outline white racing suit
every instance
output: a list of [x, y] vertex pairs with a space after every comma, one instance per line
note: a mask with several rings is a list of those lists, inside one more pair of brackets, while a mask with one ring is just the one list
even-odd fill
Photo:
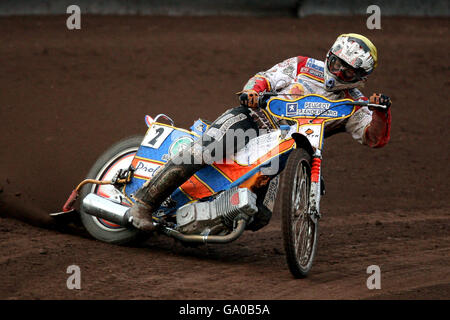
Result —
[[[357, 88], [333, 92], [328, 91], [325, 89], [323, 77], [324, 67], [324, 62], [309, 57], [298, 56], [286, 60], [277, 64], [266, 71], [260, 72], [250, 79], [245, 86], [244, 90], [252, 89], [259, 93], [265, 91], [275, 91], [280, 94], [286, 94], [284, 97], [288, 99], [298, 99], [301, 95], [312, 94], [317, 94], [332, 100], [344, 99], [361, 100], [368, 100]], [[340, 132], [348, 132], [354, 139], [362, 144], [377, 148], [381, 147], [387, 144], [390, 138], [390, 128], [391, 118], [390, 109], [386, 112], [377, 110], [371, 111], [366, 107], [357, 107], [356, 112], [349, 118], [326, 122], [325, 127], [325, 137]]]

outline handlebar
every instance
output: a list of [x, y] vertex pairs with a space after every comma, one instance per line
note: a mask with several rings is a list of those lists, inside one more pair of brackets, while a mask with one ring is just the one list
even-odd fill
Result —
[[374, 108], [385, 109], [383, 110], [387, 109], [387, 106], [383, 105], [376, 104], [370, 103], [367, 101], [355, 101], [353, 102], [349, 102], [345, 104], [349, 104], [361, 106], [373, 107]]
[[[260, 94], [259, 92], [258, 105], [261, 107], [266, 107], [268, 99], [275, 96], [282, 95], [287, 95], [294, 96], [292, 95], [305, 96], [302, 94], [279, 94], [275, 92], [261, 92]], [[341, 105], [348, 104], [360, 106], [364, 106], [381, 109], [386, 110], [388, 106], [376, 104], [371, 103], [368, 101], [348, 101], [350, 102], [345, 102]], [[334, 105], [337, 106], [339, 105]]]

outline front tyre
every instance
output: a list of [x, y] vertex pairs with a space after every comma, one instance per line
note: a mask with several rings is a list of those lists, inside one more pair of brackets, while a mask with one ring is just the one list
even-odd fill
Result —
[[311, 171], [311, 156], [303, 149], [294, 149], [288, 159], [286, 167], [281, 176], [279, 193], [281, 196], [281, 214], [283, 238], [287, 262], [289, 268], [294, 277], [299, 278], [305, 278], [312, 267], [317, 247], [318, 233], [318, 220], [315, 224], [308, 213], [309, 205], [309, 197], [311, 181], [310, 177]]
[[[104, 180], [111, 180], [119, 169], [127, 169], [130, 165], [143, 139], [143, 136], [133, 136], [120, 141], [112, 146], [99, 157], [87, 175], [87, 179]], [[80, 215], [82, 223], [90, 235], [99, 240], [104, 242], [121, 245], [129, 245], [144, 240], [147, 236], [141, 231], [134, 228], [126, 228], [101, 218], [90, 215], [80, 208]], [[90, 193], [94, 193], [106, 198], [123, 199], [122, 204], [130, 206], [129, 201], [121, 198], [121, 194], [111, 185], [103, 185], [87, 184], [82, 189], [80, 193], [80, 202]]]

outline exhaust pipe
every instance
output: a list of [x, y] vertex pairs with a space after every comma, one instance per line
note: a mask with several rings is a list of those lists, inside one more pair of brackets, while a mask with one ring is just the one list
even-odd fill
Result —
[[97, 195], [93, 193], [89, 193], [82, 201], [81, 206], [81, 210], [86, 213], [109, 221], [125, 227], [130, 226], [130, 217], [128, 211], [130, 208]]
[[242, 217], [238, 222], [236, 227], [230, 234], [221, 236], [217, 235], [210, 235], [212, 236], [204, 235], [186, 235], [179, 232], [173, 229], [166, 227], [163, 231], [169, 236], [177, 239], [183, 242], [192, 243], [207, 243], [224, 244], [229, 243], [239, 238], [243, 233], [246, 227], [247, 223], [246, 219]]
[[[132, 226], [129, 212], [130, 207], [125, 206], [90, 192], [82, 201], [81, 206], [81, 210], [86, 213], [112, 222], [124, 227], [128, 227]], [[236, 220], [238, 221], [236, 227], [230, 234], [221, 236], [217, 235], [185, 235], [176, 230], [166, 227], [164, 227], [162, 231], [167, 235], [183, 242], [198, 243], [210, 243], [223, 244], [232, 242], [242, 235], [246, 227], [249, 217], [242, 213]]]

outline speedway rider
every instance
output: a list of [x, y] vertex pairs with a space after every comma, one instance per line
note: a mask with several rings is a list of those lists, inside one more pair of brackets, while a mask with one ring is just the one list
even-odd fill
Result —
[[[182, 150], [157, 171], [154, 177], [147, 181], [134, 195], [136, 202], [130, 210], [133, 225], [137, 228], [146, 231], [155, 230], [151, 214], [181, 185], [200, 169], [207, 165], [202, 155], [205, 150], [214, 150], [219, 146], [225, 150], [225, 157], [247, 145], [245, 141], [236, 141], [231, 148], [227, 147], [226, 139], [228, 131], [239, 129], [277, 129], [277, 123], [264, 109], [258, 106], [259, 93], [266, 91], [276, 92], [288, 99], [296, 99], [305, 94], [317, 94], [331, 100], [345, 99], [360, 100], [367, 100], [359, 90], [377, 65], [377, 50], [370, 40], [360, 34], [341, 34], [328, 52], [324, 61], [302, 56], [293, 57], [277, 64], [268, 70], [258, 73], [250, 79], [239, 94], [240, 106], [228, 110], [212, 123], [203, 136], [207, 135], [206, 139], [200, 138], [189, 148]], [[388, 109], [377, 109], [359, 106], [351, 117], [328, 122], [325, 126], [325, 137], [341, 132], [348, 132], [357, 142], [377, 149], [387, 144], [390, 138], [390, 126], [391, 120], [390, 107], [391, 103], [390, 98], [382, 94], [373, 94], [369, 99], [371, 103], [385, 105]], [[179, 161], [186, 158], [190, 159], [189, 163]]]

